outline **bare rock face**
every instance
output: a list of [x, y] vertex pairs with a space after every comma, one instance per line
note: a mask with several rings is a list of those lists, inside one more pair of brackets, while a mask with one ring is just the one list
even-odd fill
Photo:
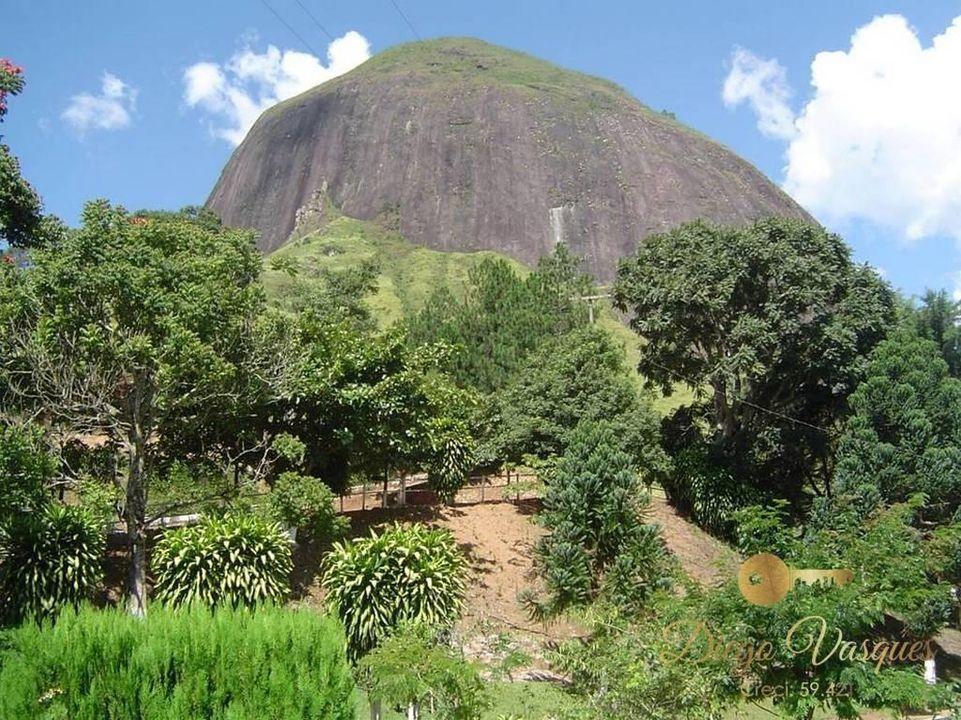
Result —
[[231, 157], [207, 203], [227, 224], [257, 229], [260, 249], [268, 253], [287, 241], [298, 212], [321, 192], [346, 215], [362, 219], [387, 218], [412, 242], [440, 250], [495, 250], [531, 264], [563, 241], [586, 260], [587, 268], [601, 281], [612, 278], [619, 258], [632, 252], [643, 237], [698, 217], [734, 224], [773, 214], [808, 219], [807, 214], [759, 171], [723, 147], [661, 113], [651, 111], [610, 82], [562, 69], [531, 57], [471, 39], [441, 39], [399, 46], [381, 53], [349, 73], [267, 110]]

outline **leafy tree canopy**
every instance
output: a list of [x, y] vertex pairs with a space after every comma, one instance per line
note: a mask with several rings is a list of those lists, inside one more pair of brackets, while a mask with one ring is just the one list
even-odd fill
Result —
[[546, 342], [528, 357], [512, 379], [488, 400], [480, 421], [484, 438], [480, 454], [486, 462], [506, 461], [519, 463], [526, 454], [544, 458], [563, 454], [578, 423], [583, 420], [608, 421], [616, 427], [617, 443], [630, 454], [635, 466], [649, 472], [664, 469], [665, 458], [660, 448], [658, 420], [648, 399], [643, 394], [626, 366], [624, 351], [607, 332], [594, 326], [586, 326]]
[[134, 560], [130, 583], [132, 604], [143, 610], [146, 480], [159, 450], [154, 438], [175, 434], [174, 425], [198, 425], [224, 410], [242, 392], [253, 321], [264, 303], [259, 283], [260, 258], [248, 233], [231, 230], [212, 232], [193, 222], [129, 216], [123, 209], [100, 201], [86, 205], [81, 228], [35, 251], [29, 267], [0, 266], [0, 374], [7, 408], [30, 407], [40, 411], [50, 422], [76, 434], [94, 433], [127, 450], [127, 477], [119, 482], [125, 491], [124, 509]]
[[614, 291], [617, 306], [632, 314], [631, 326], [645, 339], [638, 370], [667, 395], [679, 379], [711, 395], [701, 407], [711, 441], [737, 462], [740, 476], [794, 498], [816, 470], [826, 476], [825, 462], [830, 454], [829, 437], [816, 427], [829, 428], [844, 414], [845, 398], [859, 380], [866, 354], [883, 336], [893, 316], [893, 294], [869, 267], [854, 265], [844, 241], [820, 227], [786, 219], [768, 219], [743, 228], [715, 226], [698, 220], [644, 240], [633, 257], [622, 261]]

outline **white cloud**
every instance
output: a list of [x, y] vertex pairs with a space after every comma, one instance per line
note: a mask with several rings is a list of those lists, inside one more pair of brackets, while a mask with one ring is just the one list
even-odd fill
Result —
[[765, 60], [742, 48], [734, 48], [731, 59], [732, 67], [723, 85], [722, 98], [727, 107], [733, 107], [743, 102], [748, 102], [758, 118], [758, 129], [765, 135], [772, 138], [789, 139], [795, 136], [794, 115], [788, 102], [792, 94], [786, 78], [786, 71], [776, 59]]
[[137, 91], [118, 77], [108, 72], [104, 72], [101, 82], [101, 90], [100, 94], [82, 93], [73, 96], [60, 117], [82, 135], [91, 130], [112, 130], [124, 128], [130, 125], [132, 112], [135, 106]]
[[[926, 47], [904, 17], [895, 14], [875, 18], [852, 34], [849, 50], [819, 52], [811, 63], [811, 96], [798, 115], [791, 117], [792, 133], [770, 133], [787, 141], [784, 187], [794, 198], [829, 224], [849, 220], [865, 220], [893, 231], [908, 240], [945, 234], [961, 241], [961, 85], [957, 80], [961, 64], [961, 16]], [[784, 78], [776, 61], [738, 62], [739, 49], [734, 51], [735, 63], [724, 87], [724, 102], [750, 102], [758, 114], [759, 124], [769, 128], [784, 95], [778, 83]], [[785, 127], [779, 120], [772, 127]]]
[[184, 99], [188, 106], [200, 108], [219, 120], [212, 133], [234, 144], [239, 144], [255, 121], [265, 109], [352, 69], [370, 57], [370, 43], [354, 30], [328, 44], [326, 65], [314, 55], [292, 50], [281, 51], [271, 44], [262, 54], [248, 48], [236, 54], [223, 64], [201, 62], [188, 67], [184, 73]]

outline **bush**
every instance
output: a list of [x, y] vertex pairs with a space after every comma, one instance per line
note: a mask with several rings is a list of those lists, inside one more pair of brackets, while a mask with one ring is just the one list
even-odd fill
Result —
[[728, 539], [732, 538], [735, 530], [734, 514], [737, 510], [762, 500], [756, 491], [743, 484], [728, 470], [710, 457], [707, 450], [698, 446], [681, 449], [674, 459], [673, 471], [663, 477], [662, 484], [670, 502], [682, 513], [688, 515], [694, 523], [714, 535]]
[[251, 515], [228, 515], [205, 518], [200, 525], [169, 532], [158, 542], [154, 555], [154, 566], [156, 570], [156, 598], [176, 606], [198, 603], [211, 607], [223, 605], [248, 607], [267, 602], [283, 602], [289, 591], [289, 575], [292, 569], [291, 549], [287, 536], [276, 523]]
[[65, 605], [76, 605], [92, 596], [102, 577], [101, 564], [105, 543], [102, 525], [94, 516], [79, 508], [52, 504], [38, 512], [19, 516], [0, 527], [0, 622], [15, 624], [26, 618], [40, 620], [54, 616]]
[[329, 606], [341, 619], [346, 629], [349, 655], [355, 659], [365, 654], [404, 622], [422, 624], [438, 630], [447, 630], [454, 624], [461, 611], [465, 589], [465, 562], [450, 532], [414, 524], [409, 526], [396, 525], [369, 537], [335, 545], [324, 561], [323, 585]]
[[311, 539], [322, 540], [329, 540], [341, 537], [349, 527], [348, 519], [337, 514], [334, 503], [336, 497], [331, 489], [318, 479], [293, 472], [285, 472], [280, 475], [271, 491], [269, 501], [270, 513], [273, 518], [285, 525], [303, 530]]
[[528, 601], [529, 610], [536, 617], [554, 615], [569, 606], [586, 603], [602, 589], [616, 602], [623, 604], [642, 603], [651, 590], [664, 582], [668, 574], [667, 556], [657, 527], [643, 524], [642, 513], [649, 499], [640, 485], [632, 457], [621, 448], [616, 424], [586, 421], [579, 424], [572, 435], [570, 444], [547, 488], [542, 519], [550, 533], [542, 539], [537, 548], [538, 563], [551, 596], [546, 602]]
[[56, 472], [56, 462], [48, 451], [41, 429], [35, 427], [0, 423], [0, 521], [30, 510], [37, 510], [45, 505], [49, 498], [47, 487]]
[[406, 706], [415, 708], [429, 698], [433, 717], [463, 720], [476, 720], [487, 705], [484, 683], [476, 667], [448, 647], [433, 641], [429, 633], [415, 627], [405, 627], [370, 652], [360, 663], [358, 673], [371, 701], [380, 701], [393, 706]]
[[199, 608], [189, 611], [154, 608], [143, 620], [116, 610], [66, 612], [54, 626], [24, 626], [8, 634], [8, 648], [0, 658], [0, 716], [7, 720], [65, 719], [76, 720], [260, 720], [264, 718], [354, 720], [353, 683], [343, 650], [343, 637], [336, 621], [312, 612], [269, 608], [252, 611], [221, 609], [213, 613]]

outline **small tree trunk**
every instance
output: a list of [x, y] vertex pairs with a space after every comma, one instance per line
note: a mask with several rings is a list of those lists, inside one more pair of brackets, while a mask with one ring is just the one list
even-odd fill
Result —
[[131, 421], [127, 439], [129, 467], [124, 512], [127, 531], [129, 558], [127, 585], [127, 609], [132, 615], [143, 617], [146, 613], [146, 508], [145, 463], [147, 433], [145, 429], [145, 391], [142, 378], [137, 378], [129, 403]]
[[419, 716], [419, 705], [416, 701], [412, 701], [408, 704], [407, 713], [407, 720], [418, 720]]
[[383, 483], [382, 508], [387, 509], [388, 507], [388, 491], [389, 475], [389, 471], [385, 471]]
[[371, 700], [370, 703], [370, 720], [381, 720], [381, 700]]

